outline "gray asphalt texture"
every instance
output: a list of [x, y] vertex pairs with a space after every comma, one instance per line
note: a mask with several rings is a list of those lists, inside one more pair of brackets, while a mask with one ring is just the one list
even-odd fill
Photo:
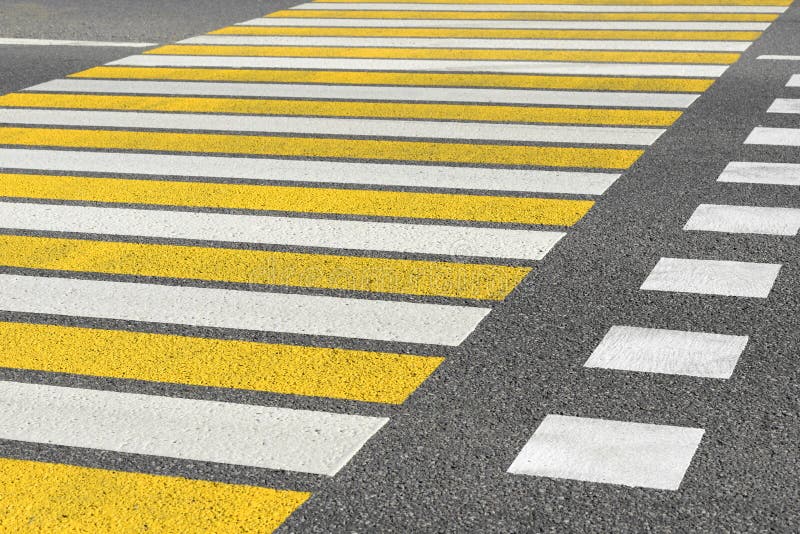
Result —
[[[800, 63], [755, 60], [760, 54], [800, 54], [800, 5], [781, 18], [604, 196], [506, 301], [458, 349], [436, 351], [448, 359], [403, 406], [392, 407], [256, 393], [7, 370], [0, 370], [0, 378], [128, 391], [391, 416], [391, 420], [334, 479], [206, 463], [0, 441], [0, 455], [313, 491], [315, 496], [283, 525], [281, 532], [800, 532], [800, 417], [798, 382], [800, 257], [796, 238], [682, 231], [683, 225], [700, 202], [800, 208], [800, 191], [793, 187], [716, 183], [716, 178], [729, 161], [800, 162], [800, 150], [742, 145], [755, 125], [798, 126], [800, 119], [765, 114], [775, 97], [800, 95], [800, 90], [783, 87], [791, 74], [800, 72]], [[704, 428], [707, 432], [678, 492], [672, 492], [505, 474], [508, 467], [547, 413]], [[41, 11], [0, 9], [1, 36], [169, 42], [280, 9], [282, 5], [257, 1], [219, 2], [105, 2], [51, 1], [54, 10], [63, 8], [64, 21]], [[583, 364], [612, 324], [750, 335], [750, 341], [730, 381], [583, 368]], [[785, 264], [770, 297], [764, 300], [639, 291], [640, 285], [661, 256], [780, 263]], [[125, 49], [0, 47], [5, 76], [0, 87], [7, 92], [137, 52]], [[74, 320], [75, 324], [102, 325], [101, 321]], [[227, 333], [246, 339], [253, 334]]]

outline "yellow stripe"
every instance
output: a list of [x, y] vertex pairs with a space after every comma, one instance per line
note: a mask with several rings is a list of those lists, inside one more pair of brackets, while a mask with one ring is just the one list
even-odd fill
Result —
[[529, 272], [530, 268], [477, 264], [469, 264], [392, 259], [185, 246], [145, 244], [20, 236], [0, 235], [0, 265], [27, 268], [220, 281], [376, 292], [491, 300], [503, 300]]
[[[539, 4], [554, 5], [670, 5], [727, 5], [766, 6], [789, 6], [793, 0], [413, 0], [413, 3], [446, 4], [524, 4], [535, 5]], [[371, 3], [397, 3], [399, 0], [312, 0], [316, 3], [359, 3], [367, 1]]]
[[42, 532], [58, 533], [81, 532], [169, 532], [262, 533], [274, 531], [310, 497], [309, 493], [298, 492], [156, 475], [124, 472], [13, 459], [0, 459], [0, 477], [3, 481], [3, 489], [0, 495], [0, 528], [5, 532], [25, 533]]
[[575, 148], [544, 146], [515, 146], [488, 144], [395, 141], [215, 134], [137, 132], [131, 131], [0, 127], [0, 144], [26, 146], [57, 146], [62, 147], [208, 153], [220, 153], [323, 158], [352, 158], [370, 160], [405, 161], [421, 161], [502, 165], [601, 168], [608, 169], [626, 169], [642, 155], [643, 150], [588, 148]]
[[145, 111], [310, 116], [355, 117], [505, 122], [660, 126], [669, 126], [681, 116], [679, 111], [569, 108], [486, 105], [391, 103], [296, 100], [281, 100], [220, 98], [60, 94], [32, 93], [14, 93], [0, 97], [0, 106], [14, 107], [123, 110]]
[[0, 322], [0, 366], [72, 374], [260, 391], [381, 403], [400, 404], [442, 363], [442, 358], [399, 354], [211, 339], [159, 334], [19, 323]]
[[331, 27], [274, 27], [232, 26], [209, 32], [218, 35], [309, 36], [385, 37], [480, 38], [535, 39], [661, 40], [725, 40], [752, 41], [761, 37], [761, 32], [753, 31], [648, 31], [626, 30], [555, 30], [483, 29], [461, 28], [450, 29], [446, 28], [353, 28]]
[[437, 219], [572, 226], [593, 206], [593, 201], [536, 198], [339, 189], [143, 180], [122, 180], [110, 178], [94, 178], [13, 174], [0, 174], [0, 196], [86, 201], [236, 209], [265, 210], [336, 214], [352, 214], [368, 216]]
[[714, 83], [713, 79], [609, 77], [553, 76], [487, 74], [462, 74], [342, 71], [235, 69], [153, 68], [135, 67], [96, 67], [71, 75], [71, 78], [144, 79], [167, 80], [249, 82], [308, 83], [351, 85], [373, 85], [475, 87], [506, 87], [536, 89], [561, 89], [635, 91], [704, 92]]
[[731, 64], [737, 61], [741, 54], [733, 53], [699, 52], [650, 52], [571, 50], [539, 50], [455, 49], [348, 47], [299, 47], [277, 46], [240, 46], [169, 45], [144, 52], [146, 54], [167, 55], [244, 56], [360, 58], [437, 59], [484, 60], [523, 60], [591, 62], [668, 63]]
[[472, 12], [446, 11], [445, 7], [442, 11], [426, 11], [396, 10], [374, 11], [344, 10], [285, 10], [272, 13], [265, 17], [270, 18], [316, 18], [403, 19], [428, 19], [441, 20], [445, 19], [466, 20], [518, 20], [607, 21], [715, 21], [772, 22], [780, 15], [774, 14], [727, 13], [592, 13], [570, 12]]

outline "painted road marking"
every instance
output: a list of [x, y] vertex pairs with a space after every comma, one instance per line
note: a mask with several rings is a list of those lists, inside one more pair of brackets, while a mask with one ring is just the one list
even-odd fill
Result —
[[0, 228], [159, 238], [326, 248], [334, 250], [359, 250], [456, 256], [539, 260], [566, 234], [561, 232], [455, 226], [280, 217], [166, 210], [97, 207], [26, 203], [0, 202]]
[[587, 361], [584, 367], [631, 371], [682, 375], [726, 379], [731, 377], [739, 358], [744, 350], [748, 341], [748, 337], [696, 332], [633, 327], [629, 326], [613, 326], [608, 332]]
[[800, 209], [772, 207], [740, 206], [701, 204], [695, 211], [684, 227], [684, 230], [692, 230], [737, 233], [748, 233], [793, 236], [800, 232]]
[[441, 364], [443, 358], [410, 355], [191, 337], [150, 333], [79, 328], [55, 325], [0, 322], [0, 366], [42, 371], [223, 388], [230, 388], [381, 403], [400, 404]]
[[102, 178], [0, 174], [0, 196], [63, 200], [171, 206], [280, 211], [304, 213], [351, 214], [367, 216], [454, 220], [571, 226], [583, 217], [593, 205], [593, 201], [543, 198], [513, 197], [345, 189], [310, 188], [264, 185], [205, 183], [178, 181], [140, 180], [125, 180]]
[[181, 40], [178, 44], [291, 46], [336, 47], [404, 47], [427, 48], [454, 48], [525, 49], [598, 50], [675, 51], [738, 52], [745, 51], [752, 43], [741, 41], [680, 41], [636, 40], [607, 40], [587, 39], [583, 40], [483, 39], [423, 38], [384, 38], [285, 36], [257, 36], [207, 35]]
[[0, 275], [4, 290], [0, 296], [0, 309], [7, 311], [160, 323], [378, 340], [439, 345], [459, 345], [491, 310], [486, 308], [306, 295], [138, 283], [30, 276]]
[[800, 99], [791, 99], [779, 98], [774, 101], [767, 111], [769, 113], [800, 114]]
[[779, 264], [671, 258], [661, 258], [641, 287], [642, 290], [648, 290], [744, 297], [767, 298], [781, 268]]
[[744, 143], [749, 144], [780, 146], [800, 146], [800, 129], [790, 128], [755, 127], [747, 138]]
[[176, 113], [34, 109], [0, 109], [0, 123], [25, 125], [78, 126], [100, 128], [161, 129], [168, 130], [271, 133], [379, 137], [504, 141], [620, 145], [652, 145], [665, 130], [656, 128], [635, 128], [623, 127], [497, 124], [481, 122], [465, 122], [302, 117]]
[[161, 96], [99, 95], [30, 93], [12, 93], [0, 97], [0, 107], [11, 107], [59, 109], [78, 109], [239, 114], [301, 116], [319, 116], [365, 118], [422, 119], [488, 122], [544, 123], [627, 126], [669, 126], [682, 115], [680, 111], [535, 107], [522, 106], [441, 104], [386, 102], [345, 102], [329, 100], [279, 100], [228, 98], [185, 98]]
[[[313, 99], [338, 99], [376, 101], [385, 100], [394, 105], [399, 101], [447, 102], [481, 104], [563, 105], [623, 108], [628, 107], [655, 108], [686, 108], [698, 98], [698, 94], [592, 91], [563, 91], [442, 87], [399, 87], [359, 85], [318, 85], [290, 83], [282, 84], [258, 83], [190, 82], [66, 79], [48, 82], [32, 87], [26, 91], [96, 93], [111, 93], [212, 96]], [[128, 75], [126, 68], [119, 68], [122, 76]], [[226, 71], [222, 74], [243, 72], [235, 70]], [[96, 74], [118, 74], [105, 71]], [[150, 71], [159, 69], [133, 69]], [[174, 69], [163, 69], [174, 73]], [[256, 74], [263, 71], [249, 71]], [[367, 78], [360, 82], [370, 82]], [[209, 75], [201, 72], [199, 76]], [[464, 83], [471, 83], [468, 78]]]
[[510, 21], [557, 21], [561, 22], [582, 21], [655, 21], [663, 22], [676, 21], [706, 21], [723, 22], [727, 21], [762, 22], [772, 22], [778, 18], [778, 14], [722, 13], [593, 13], [567, 12], [556, 13], [550, 12], [505, 12], [491, 11], [477, 12], [392, 10], [374, 11], [353, 9], [343, 10], [294, 10], [290, 9], [270, 13], [264, 18], [321, 18], [334, 19], [338, 18], [377, 19], [391, 19], [414, 20], [418, 19], [435, 20], [474, 20], [478, 19]]
[[[614, 91], [659, 91], [651, 94], [686, 98], [700, 95], [671, 95], [667, 93], [701, 93], [711, 86], [714, 79], [629, 77], [543, 76], [504, 74], [493, 74], [425, 72], [388, 72], [304, 70], [292, 69], [238, 69], [101, 66], [70, 75], [69, 79], [84, 78], [178, 80], [227, 82], [275, 82], [297, 86], [302, 83], [313, 84], [360, 86], [383, 86], [387, 89], [401, 90], [401, 95], [411, 90], [405, 88], [419, 86], [418, 90], [445, 87], [451, 90], [478, 88], [563, 89]], [[579, 93], [572, 91], [513, 91], [521, 95], [560, 93], [574, 97]], [[63, 87], [67, 80], [56, 80], [30, 88], [53, 87]], [[610, 95], [615, 99], [628, 93], [617, 92]], [[243, 86], [243, 84], [220, 84], [221, 87]], [[93, 80], [96, 84], [111, 83], [103, 80]], [[387, 99], [392, 100], [404, 100], [401, 96]], [[375, 92], [381, 87], [369, 87]], [[665, 107], [655, 102], [654, 107]]]
[[526, 4], [504, 3], [452, 3], [445, 5], [430, 3], [404, 2], [313, 2], [293, 6], [290, 10], [390, 10], [468, 12], [565, 12], [576, 13], [580, 12], [617, 13], [633, 12], [640, 13], [784, 13], [788, 7], [777, 6], [755, 5], [632, 5], [607, 4], [603, 5], [579, 4]]
[[800, 61], [800, 55], [762, 55], [757, 57], [757, 59], [762, 60], [779, 60], [796, 61]]
[[293, 26], [312, 27], [401, 27], [424, 28], [474, 28], [521, 29], [525, 30], [542, 29], [577, 30], [650, 30], [659, 31], [666, 30], [689, 31], [765, 31], [771, 24], [767, 22], [720, 22], [660, 21], [564, 20], [426, 20], [422, 19], [408, 20], [383, 20], [379, 18], [370, 19], [368, 25], [362, 18], [286, 18], [270, 17], [254, 19], [236, 24], [240, 26], [266, 26], [289, 27]]
[[[453, 4], [575, 4], [584, 5], [695, 5], [698, 0], [415, 0], [415, 2], [446, 5]], [[787, 6], [791, 4], [793, 0], [703, 0], [703, 5], [742, 5]], [[357, 4], [364, 0], [314, 0], [319, 3], [331, 2], [339, 3]], [[370, 0], [371, 2], [380, 3], [386, 2], [391, 3], [397, 2], [397, 0]]]
[[273, 531], [310, 497], [308, 493], [196, 480], [158, 475], [142, 474], [13, 459], [0, 459], [0, 475], [5, 480], [0, 505], [4, 511], [0, 526], [8, 532], [137, 532], [146, 531], [169, 532], [187, 532], [209, 530], [218, 533], [260, 533]]
[[0, 265], [12, 267], [201, 280], [371, 292], [434, 296], [484, 300], [503, 300], [531, 270], [525, 267], [357, 257], [155, 244], [128, 243], [37, 237], [0, 235]]
[[800, 164], [759, 162], [732, 162], [727, 165], [725, 169], [718, 179], [719, 182], [763, 184], [774, 185], [779, 185], [800, 186]]
[[23, 46], [68, 46], [91, 47], [114, 47], [137, 48], [146, 48], [156, 46], [159, 43], [139, 42], [118, 42], [98, 41], [76, 40], [28, 39], [30, 38], [0, 38], [0, 45]]
[[556, 415], [547, 415], [509, 468], [509, 473], [670, 490], [678, 489], [704, 434], [702, 429]]
[[352, 158], [372, 160], [560, 167], [580, 167], [606, 169], [626, 169], [643, 154], [641, 150], [536, 146], [460, 143], [295, 137], [223, 134], [142, 132], [135, 131], [0, 127], [0, 143], [7, 145], [131, 150], [140, 151], [214, 153], [323, 158]]
[[790, 80], [787, 82], [786, 87], [800, 87], [800, 75], [796, 74], [791, 76]]
[[382, 418], [211, 401], [3, 381], [0, 385], [0, 437], [12, 440], [105, 450], [309, 473], [334, 476], [389, 419]]
[[720, 77], [728, 68], [724, 65], [639, 63], [612, 63], [533, 61], [491, 61], [444, 59], [378, 59], [362, 58], [272, 57], [216, 56], [155, 54], [131, 56], [110, 62], [110, 66], [169, 67], [208, 67], [281, 69], [281, 68], [379, 71], [430, 71], [503, 73], [514, 74], [556, 74], [586, 76], [641, 76]]
[[258, 181], [263, 180], [371, 185], [495, 191], [560, 193], [587, 195], [601, 195], [620, 175], [613, 173], [533, 170], [440, 166], [430, 166], [301, 160], [154, 154], [147, 154], [58, 150], [0, 148], [0, 168], [9, 169], [117, 174], [127, 174], [133, 172], [138, 175], [191, 177], [196, 178], [229, 178]]

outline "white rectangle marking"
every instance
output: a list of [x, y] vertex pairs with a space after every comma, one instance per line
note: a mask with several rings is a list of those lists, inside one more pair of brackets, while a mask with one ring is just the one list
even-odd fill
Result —
[[710, 378], [727, 379], [731, 377], [738, 361], [748, 342], [748, 337], [707, 333], [622, 326], [613, 326], [608, 332], [587, 361], [584, 367], [655, 373], [672, 374]]
[[264, 331], [452, 346], [459, 345], [491, 310], [485, 308], [305, 295], [167, 285], [0, 274], [0, 310], [25, 313], [33, 313], [222, 328]]
[[148, 129], [231, 132], [286, 133], [366, 137], [386, 137], [500, 141], [597, 144], [610, 145], [651, 145], [666, 130], [655, 128], [644, 128], [577, 126], [440, 121], [272, 116], [120, 111], [98, 111], [47, 109], [0, 108], [0, 124], [46, 125]]
[[800, 87], [800, 74], [794, 74], [794, 76], [793, 74], [788, 82], [787, 81], [786, 87]]
[[800, 114], [800, 99], [795, 99], [779, 98], [774, 101], [767, 111], [769, 113], [798, 114]]
[[756, 59], [763, 60], [777, 60], [796, 61], [800, 61], [800, 55], [761, 55]]
[[0, 227], [44, 231], [161, 238], [328, 248], [340, 253], [347, 250], [383, 251], [387, 252], [539, 260], [564, 236], [564, 232], [423, 224], [353, 221], [344, 220], [178, 211], [8, 202], [0, 202]]
[[311, 2], [292, 7], [291, 10], [347, 10], [370, 11], [400, 10], [415, 11], [478, 12], [586, 12], [609, 13], [783, 13], [788, 8], [779, 6], [701, 5], [617, 5], [611, 4], [603, 5], [569, 4], [464, 4], [402, 3], [375, 3], [365, 2], [343, 3], [332, 2], [328, 3], [319, 3]]
[[0, 438], [11, 440], [221, 463], [334, 476], [389, 419], [383, 418], [222, 402], [2, 381], [0, 385]]
[[693, 77], [719, 77], [729, 68], [723, 65], [633, 63], [599, 63], [577, 62], [521, 61], [438, 60], [390, 59], [287, 57], [202, 56], [162, 55], [137, 55], [110, 62], [112, 66], [167, 67], [205, 67], [283, 69], [313, 69], [382, 71], [478, 72], [530, 74], [548, 74], [655, 77], [664, 76]]
[[700, 51], [741, 52], [749, 47], [751, 43], [744, 41], [699, 41], [613, 40], [587, 39], [583, 40], [561, 39], [471, 39], [449, 38], [385, 38], [341, 37], [208, 35], [207, 35], [181, 40], [178, 44], [268, 46], [356, 47], [379, 47], [396, 48], [400, 47], [423, 48], [505, 49], [520, 50], [609, 50], [652, 51]]
[[509, 473], [670, 490], [678, 489], [704, 434], [702, 429], [567, 416], [548, 414], [509, 468]]
[[800, 229], [800, 209], [791, 208], [744, 206], [701, 204], [695, 211], [684, 227], [685, 230], [709, 231], [735, 233], [746, 233], [776, 235], [793, 236], [797, 234]]
[[745, 297], [766, 298], [769, 294], [781, 268], [779, 264], [671, 258], [661, 258], [641, 287], [642, 290], [647, 290]]
[[75, 40], [30, 39], [28, 38], [0, 38], [0, 45], [23, 46], [67, 46], [90, 47], [112, 47], [135, 48], [145, 48], [157, 46], [159, 43], [139, 42], [119, 42], [97, 41]]
[[689, 93], [643, 93], [599, 91], [572, 91], [482, 88], [390, 86], [269, 83], [247, 83], [119, 80], [61, 79], [47, 82], [28, 88], [27, 91], [57, 92], [179, 95], [317, 99], [329, 100], [404, 101], [515, 104], [532, 105], [558, 105], [608, 107], [673, 108], [688, 108], [700, 95]]
[[263, 180], [433, 188], [523, 192], [539, 192], [596, 195], [602, 194], [621, 175], [611, 173], [558, 171], [417, 165], [258, 158], [102, 152], [62, 150], [0, 148], [0, 169], [38, 170], [82, 173], [86, 172], [203, 178], [231, 178], [249, 180]]
[[745, 141], [745, 144], [767, 145], [774, 146], [800, 146], [800, 129], [788, 128], [755, 127]]
[[752, 162], [730, 162], [718, 179], [719, 182], [777, 185], [800, 186], [800, 164], [782, 163]]

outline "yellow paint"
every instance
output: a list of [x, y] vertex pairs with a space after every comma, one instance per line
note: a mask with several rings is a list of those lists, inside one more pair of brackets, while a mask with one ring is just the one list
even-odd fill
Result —
[[275, 57], [293, 57], [304, 58], [308, 57], [386, 59], [445, 59], [497, 61], [508, 60], [589, 62], [668, 63], [703, 64], [731, 64], [737, 61], [741, 54], [734, 53], [702, 52], [659, 52], [572, 50], [540, 50], [415, 48], [341, 47], [319, 47], [204, 45], [168, 45], [144, 52], [144, 54], [167, 55], [240, 56]]
[[325, 158], [352, 158], [370, 160], [405, 161], [421, 161], [502, 165], [602, 168], [607, 169], [626, 169], [642, 155], [642, 150], [482, 144], [323, 138], [187, 133], [139, 132], [131, 131], [0, 127], [0, 144], [23, 146], [51, 146], [83, 148], [241, 154]]
[[777, 18], [779, 14], [729, 13], [612, 13], [578, 12], [475, 12], [447, 11], [444, 7], [442, 11], [387, 10], [380, 11], [338, 10], [283, 10], [268, 14], [266, 18], [326, 18], [386, 19], [483, 20], [533, 20], [590, 21], [712, 21], [771, 22]]
[[480, 264], [471, 264], [266, 251], [101, 241], [5, 235], [0, 235], [0, 265], [27, 268], [220, 281], [245, 283], [449, 297], [470, 299], [503, 300], [529, 272], [530, 268]]
[[298, 212], [309, 213], [344, 214], [383, 217], [394, 217], [570, 226], [577, 222], [593, 205], [593, 201], [539, 198], [343, 189], [172, 181], [142, 180], [13, 174], [0, 174], [0, 196], [119, 203]]
[[[0, 322], [0, 366], [62, 373], [269, 392], [401, 405], [442, 362], [443, 358], [400, 354], [212, 339], [160, 334], [21, 323]], [[0, 497], [0, 526], [4, 516]]]
[[106, 532], [122, 533], [145, 532], [168, 533], [211, 532], [218, 533], [271, 533], [312, 495], [307, 493], [155, 475], [125, 472], [4, 458], [0, 460], [0, 477], [2, 484], [0, 495], [0, 530], [9, 533], [65, 533]]
[[725, 40], [752, 41], [760, 38], [761, 32], [755, 31], [667, 31], [607, 30], [563, 30], [533, 29], [486, 29], [464, 28], [356, 28], [330, 27], [282, 27], [231, 26], [210, 32], [217, 35], [306, 36], [384, 37], [418, 37], [534, 39], [579, 39], [644, 40]]
[[[448, 4], [524, 4], [535, 5], [539, 4], [556, 5], [692, 5], [735, 5], [758, 6], [789, 6], [793, 0], [413, 0], [413, 3]], [[312, 0], [316, 3], [359, 3], [367, 1], [371, 3], [395, 3], [399, 0]]]
[[507, 122], [618, 125], [669, 126], [682, 115], [679, 111], [570, 108], [490, 105], [436, 104], [304, 100], [144, 96], [60, 94], [44, 93], [14, 93], [0, 97], [0, 106], [15, 107], [148, 111], [305, 116], [355, 117]]
[[297, 83], [355, 85], [435, 86], [440, 87], [506, 87], [510, 88], [633, 91], [704, 92], [714, 83], [713, 79], [678, 78], [550, 76], [502, 74], [461, 74], [439, 73], [341, 71], [274, 69], [216, 69], [129, 67], [95, 67], [69, 76], [75, 78], [135, 79], [164, 80]]

